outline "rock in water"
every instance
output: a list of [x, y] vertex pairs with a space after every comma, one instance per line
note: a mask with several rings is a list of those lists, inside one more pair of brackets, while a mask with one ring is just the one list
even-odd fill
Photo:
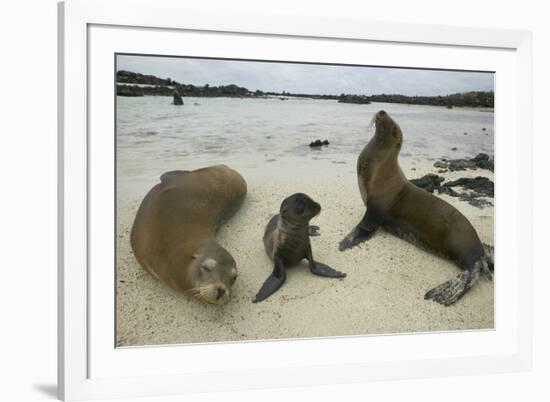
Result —
[[176, 89], [173, 94], [173, 104], [176, 105], [184, 105], [182, 98], [178, 91]]
[[328, 140], [320, 141], [322, 140], [317, 139], [317, 140], [310, 142], [309, 146], [312, 147], [317, 147], [326, 146], [330, 144]]

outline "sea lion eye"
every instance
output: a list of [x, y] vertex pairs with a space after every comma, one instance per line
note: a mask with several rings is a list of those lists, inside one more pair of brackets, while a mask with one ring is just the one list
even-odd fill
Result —
[[200, 270], [203, 272], [211, 272], [211, 269], [209, 268], [205, 265], [201, 265]]

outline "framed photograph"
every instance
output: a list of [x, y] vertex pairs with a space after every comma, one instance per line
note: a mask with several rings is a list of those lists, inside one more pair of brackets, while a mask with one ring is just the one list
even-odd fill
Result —
[[168, 0], [150, 2], [69, 0], [59, 5], [59, 397], [65, 400], [147, 396], [529, 370], [531, 366], [531, 36], [530, 32], [268, 15], [218, 15]]

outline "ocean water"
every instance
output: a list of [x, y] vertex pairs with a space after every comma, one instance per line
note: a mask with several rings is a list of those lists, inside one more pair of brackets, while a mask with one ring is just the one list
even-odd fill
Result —
[[[118, 179], [122, 180], [157, 175], [169, 169], [190, 169], [220, 163], [225, 163], [238, 169], [251, 170], [272, 166], [274, 170], [287, 168], [312, 171], [326, 169], [344, 170], [349, 173], [354, 173], [357, 155], [373, 135], [374, 129], [368, 127], [373, 115], [380, 110], [386, 110], [401, 127], [404, 135], [404, 141], [400, 156], [400, 163], [404, 170], [426, 170], [438, 159], [447, 158], [472, 157], [482, 152], [494, 155], [494, 113], [457, 108], [447, 109], [442, 107], [377, 103], [366, 105], [344, 104], [331, 100], [291, 99], [282, 101], [277, 98], [264, 99], [214, 98], [184, 98], [184, 106], [173, 106], [171, 97], [117, 97], [117, 127], [116, 138]], [[318, 149], [311, 149], [308, 144], [316, 139], [329, 140], [331, 145]]]

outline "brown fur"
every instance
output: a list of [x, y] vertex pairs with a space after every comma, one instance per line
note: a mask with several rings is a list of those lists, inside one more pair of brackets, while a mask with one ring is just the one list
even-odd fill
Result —
[[368, 212], [360, 223], [340, 244], [340, 250], [352, 247], [370, 238], [380, 225], [395, 235], [452, 260], [469, 272], [434, 289], [426, 294], [426, 298], [432, 298], [439, 303], [447, 305], [454, 303], [474, 284], [480, 271], [490, 277], [488, 266], [492, 266], [492, 258], [486, 254], [476, 231], [466, 217], [450, 204], [438, 197], [410, 183], [399, 166], [398, 157], [403, 141], [403, 135], [400, 128], [386, 112], [380, 111], [375, 115], [376, 133], [359, 156], [357, 166], [359, 190]]
[[230, 268], [236, 264], [230, 254], [217, 243], [214, 236], [219, 225], [237, 210], [244, 200], [247, 189], [246, 183], [240, 174], [224, 165], [218, 165], [191, 171], [175, 171], [164, 174], [161, 178], [161, 182], [151, 189], [142, 202], [135, 219], [131, 234], [131, 244], [138, 262], [147, 270], [169, 286], [179, 291], [186, 291], [198, 286], [195, 279], [194, 262], [199, 258], [203, 261], [213, 258], [217, 263], [220, 272], [213, 272], [211, 282], [215, 280], [226, 283], [224, 265]]

